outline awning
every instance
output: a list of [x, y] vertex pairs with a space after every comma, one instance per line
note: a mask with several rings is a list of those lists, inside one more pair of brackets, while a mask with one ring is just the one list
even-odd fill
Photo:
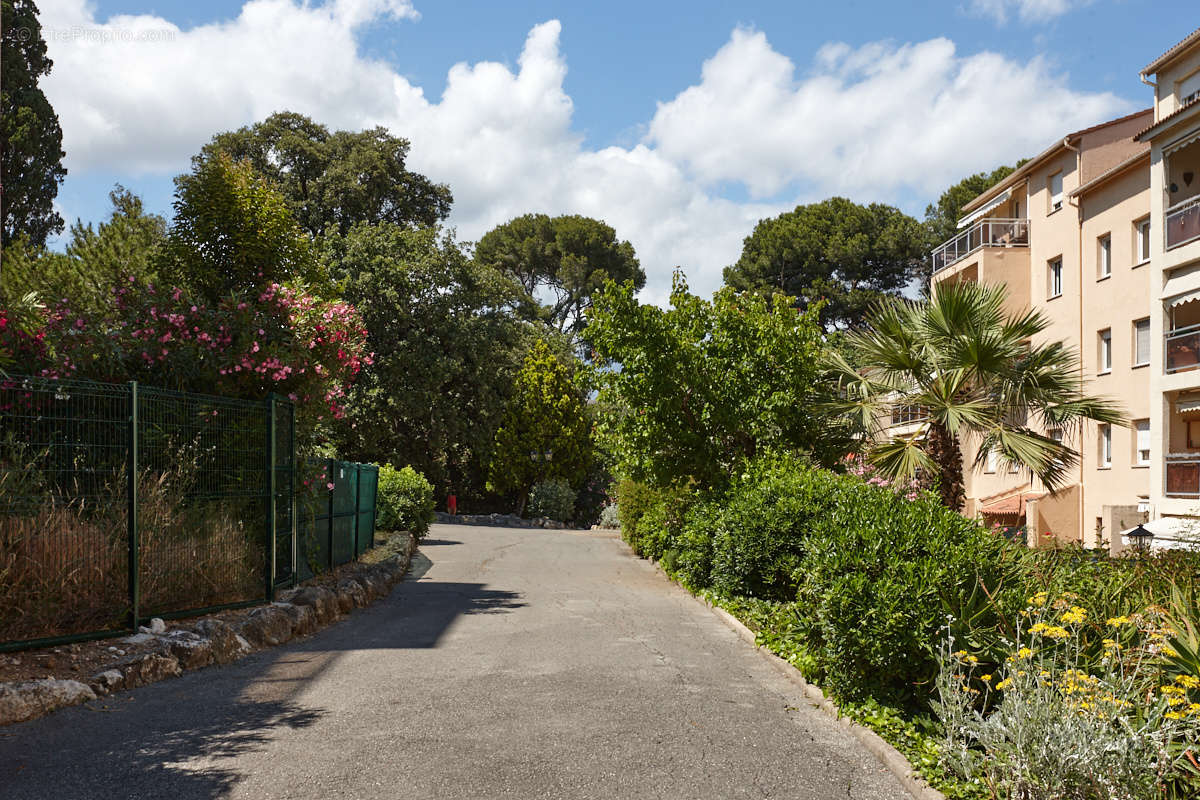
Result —
[[1195, 290], [1167, 299], [1165, 302], [1168, 308], [1175, 308], [1190, 302], [1200, 300], [1200, 290]]
[[1011, 189], [1005, 191], [988, 203], [958, 221], [957, 228], [964, 228], [983, 216], [990, 211], [1007, 202], [1011, 195]]
[[1163, 154], [1168, 155], [1200, 140], [1200, 129], [1181, 139], [1168, 145], [1163, 148]]
[[1200, 413], [1200, 399], [1191, 399], [1187, 400], [1181, 400], [1176, 402], [1176, 414], [1184, 415]]

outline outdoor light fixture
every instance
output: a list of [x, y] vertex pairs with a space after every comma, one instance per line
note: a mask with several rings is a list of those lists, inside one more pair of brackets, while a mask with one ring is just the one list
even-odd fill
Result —
[[1126, 534], [1132, 546], [1138, 554], [1143, 554], [1148, 553], [1154, 536], [1152, 532], [1145, 528], [1143, 524], [1139, 523], [1133, 530]]
[[551, 450], [547, 450], [544, 455], [545, 460], [547, 461], [551, 461], [552, 459], [553, 452]]

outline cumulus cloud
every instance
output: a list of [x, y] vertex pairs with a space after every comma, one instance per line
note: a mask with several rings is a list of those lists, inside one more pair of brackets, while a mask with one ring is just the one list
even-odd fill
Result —
[[[605, 219], [633, 243], [648, 273], [647, 300], [662, 301], [669, 290], [671, 266], [683, 264], [696, 291], [713, 290], [757, 219], [836, 192], [864, 201], [915, 193], [932, 194], [964, 174], [1040, 150], [1063, 132], [1127, 110], [1113, 95], [1075, 92], [1043, 62], [1017, 63], [991, 53], [963, 56], [944, 38], [915, 44], [826, 45], [803, 74], [760, 33], [740, 28], [703, 66], [697, 83], [659, 106], [640, 143], [591, 149], [572, 126], [573, 100], [563, 89], [568, 63], [559, 46], [561, 26], [554, 20], [532, 27], [515, 66], [487, 61], [453, 66], [441, 97], [430, 99], [392, 64], [366, 58], [356, 46], [362, 29], [383, 19], [417, 20], [417, 11], [405, 0], [334, 0], [320, 5], [289, 0], [250, 0], [234, 19], [182, 29], [155, 15], [118, 16], [99, 21], [85, 0], [42, 0], [42, 18], [55, 68], [43, 85], [61, 120], [71, 173], [174, 175], [214, 133], [254, 122], [277, 110], [294, 110], [338, 129], [383, 125], [412, 141], [411, 167], [451, 186], [456, 200], [451, 221], [467, 240], [522, 212], [579, 213]], [[754, 200], [729, 200], [726, 186], [744, 185]]]
[[872, 43], [856, 49], [836, 42], [818, 51], [811, 73], [797, 80], [794, 62], [772, 48], [763, 32], [740, 29], [702, 68], [701, 81], [659, 107], [649, 129], [649, 139], [663, 155], [685, 165], [703, 182], [742, 181], [755, 195], [771, 196], [798, 180], [813, 183], [825, 190], [881, 196], [902, 185], [933, 193], [968, 172], [981, 168], [980, 155], [996, 163], [1027, 155], [1067, 132], [1127, 110], [1128, 104], [1113, 95], [1073, 92], [1042, 58], [1020, 64], [990, 52], [961, 57], [951, 41], [939, 38], [915, 44]]
[[1007, 22], [1014, 13], [1022, 22], [1044, 22], [1067, 13], [1073, 9], [1085, 4], [1091, 0], [970, 0], [968, 10], [975, 15], [989, 17], [1002, 24]]

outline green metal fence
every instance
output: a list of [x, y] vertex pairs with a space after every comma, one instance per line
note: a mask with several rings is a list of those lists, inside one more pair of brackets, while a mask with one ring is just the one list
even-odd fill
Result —
[[373, 545], [375, 528], [376, 492], [379, 468], [375, 465], [327, 459], [316, 464], [309, 479], [311, 489], [298, 504], [297, 540], [299, 552], [297, 567], [299, 579], [304, 581], [316, 572], [352, 561]]
[[[308, 576], [309, 555], [298, 543], [294, 408], [287, 400], [273, 396], [264, 401], [245, 401], [140, 386], [0, 375], [0, 651], [91, 638], [128, 631], [151, 617], [175, 617], [272, 600], [275, 589]], [[344, 468], [326, 467], [335, 491], [325, 493], [330, 522], [340, 529], [328, 538], [335, 557], [316, 565], [343, 563], [369, 547], [374, 531], [374, 474], [367, 465], [354, 465], [354, 485], [345, 490]], [[349, 559], [343, 543], [346, 496], [356, 501]]]

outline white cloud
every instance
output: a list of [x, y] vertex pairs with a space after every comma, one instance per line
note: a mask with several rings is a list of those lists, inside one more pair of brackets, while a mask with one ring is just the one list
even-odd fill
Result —
[[[299, 111], [333, 127], [354, 129], [380, 124], [412, 140], [411, 167], [451, 186], [456, 199], [451, 221], [468, 240], [515, 215], [532, 211], [587, 214], [605, 219], [634, 244], [649, 276], [646, 298], [660, 302], [669, 292], [671, 267], [685, 265], [694, 290], [708, 291], [720, 284], [722, 266], [732, 263], [756, 220], [812, 199], [839, 192], [864, 201], [939, 190], [962, 175], [1037, 151], [1062, 133], [1126, 110], [1115, 96], [1074, 92], [1042, 62], [1016, 63], [992, 53], [961, 57], [942, 38], [917, 44], [827, 45], [818, 52], [808, 73], [798, 79], [794, 62], [771, 47], [763, 34], [740, 29], [703, 67], [699, 82], [659, 107], [639, 144], [590, 149], [572, 126], [573, 101], [563, 88], [568, 64], [559, 49], [560, 24], [552, 20], [531, 29], [516, 66], [486, 61], [452, 66], [442, 97], [431, 100], [392, 65], [363, 57], [355, 44], [359, 31], [383, 18], [417, 19], [417, 12], [405, 0], [338, 0], [321, 5], [285, 0], [250, 0], [235, 19], [182, 30], [153, 15], [112, 17], [100, 24], [84, 0], [42, 0], [42, 18], [55, 67], [44, 86], [62, 121], [68, 169], [81, 173], [174, 175], [215, 132], [251, 123], [279, 109]], [[741, 203], [722, 196], [726, 184], [745, 185], [759, 200]]]
[[659, 107], [648, 132], [650, 141], [665, 156], [684, 165], [702, 182], [741, 181], [756, 195], [771, 196], [796, 181], [815, 183], [821, 190], [880, 197], [901, 186], [932, 193], [969, 172], [1035, 152], [1065, 133], [1127, 110], [1128, 104], [1113, 95], [1076, 93], [1040, 58], [1021, 64], [990, 52], [961, 57], [950, 40], [935, 39], [915, 44], [872, 43], [856, 49], [840, 43], [828, 44], [817, 53], [812, 72], [797, 80], [794, 62], [772, 48], [763, 33], [741, 29], [703, 67], [701, 81]]
[[1044, 22], [1067, 13], [1073, 9], [1091, 1], [1089, 0], [970, 0], [968, 8], [972, 14], [989, 17], [1002, 24], [1007, 22], [1011, 14], [1015, 13], [1022, 22]]

